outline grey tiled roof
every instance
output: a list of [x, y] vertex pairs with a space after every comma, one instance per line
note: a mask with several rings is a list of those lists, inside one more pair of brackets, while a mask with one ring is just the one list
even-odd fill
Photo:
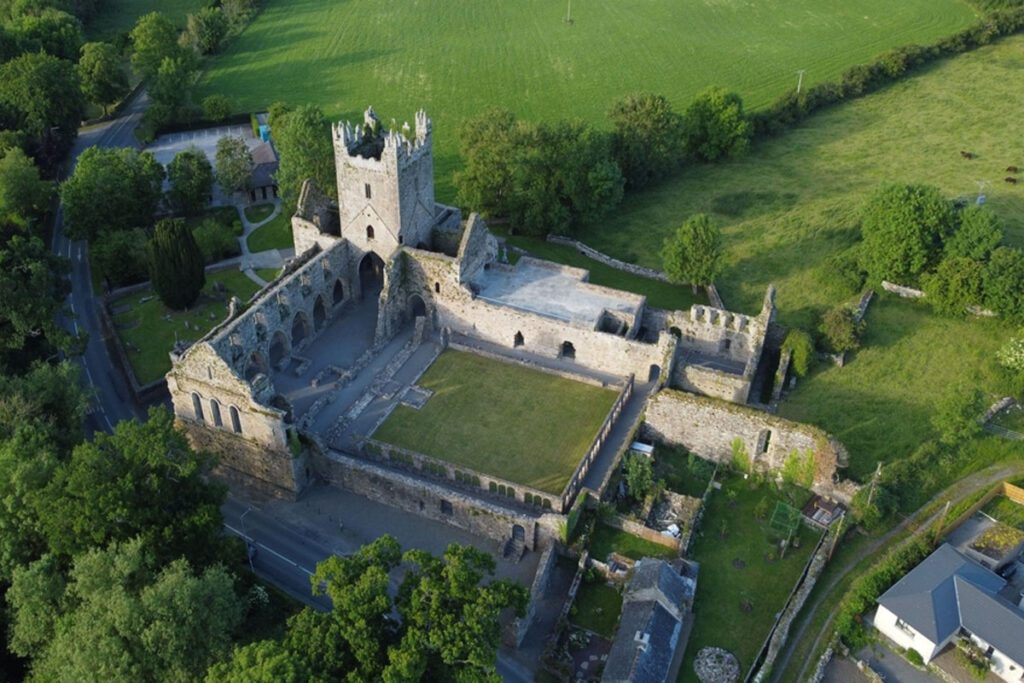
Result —
[[1024, 662], [1024, 612], [996, 594], [1007, 584], [1004, 579], [963, 555], [949, 544], [944, 544], [906, 575], [879, 598], [878, 602], [933, 643], [942, 643], [962, 627], [1018, 662]]

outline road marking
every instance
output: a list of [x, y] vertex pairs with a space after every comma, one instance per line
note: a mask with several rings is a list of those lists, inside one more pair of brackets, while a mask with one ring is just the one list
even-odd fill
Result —
[[260, 548], [280, 559], [290, 564], [310, 576], [314, 573], [290, 559], [245, 534], [226, 523], [223, 526], [233, 533]]
[[67, 244], [67, 256], [69, 260], [71, 257], [71, 244], [70, 239]]
[[83, 254], [83, 248], [80, 246], [78, 250], [78, 259], [77, 259], [80, 263], [82, 262]]

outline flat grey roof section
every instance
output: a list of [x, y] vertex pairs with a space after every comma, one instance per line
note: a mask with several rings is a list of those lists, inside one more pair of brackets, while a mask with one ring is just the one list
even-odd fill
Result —
[[512, 268], [491, 267], [485, 271], [480, 281], [479, 298], [489, 302], [569, 322], [590, 329], [595, 329], [603, 311], [608, 311], [633, 318], [638, 314], [644, 297], [627, 293], [615, 294], [613, 290], [592, 285], [583, 281], [579, 269], [569, 269], [556, 264], [524, 257]]

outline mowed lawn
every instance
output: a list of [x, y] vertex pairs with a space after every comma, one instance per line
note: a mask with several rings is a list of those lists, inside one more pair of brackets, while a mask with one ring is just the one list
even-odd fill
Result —
[[[207, 274], [205, 288], [194, 306], [186, 311], [172, 311], [164, 305], [150, 288], [112, 301], [113, 318], [139, 383], [144, 385], [160, 378], [171, 369], [170, 353], [175, 340], [197, 340], [226, 317], [228, 301], [233, 294], [245, 302], [260, 288], [242, 272], [235, 270], [225, 270]], [[219, 282], [225, 286], [225, 293], [216, 293], [214, 287]]]
[[861, 63], [888, 49], [910, 43], [927, 43], [968, 26], [977, 14], [962, 0], [789, 0], [785, 2], [738, 3], [715, 0], [593, 0], [572, 3], [572, 24], [565, 23], [566, 3], [543, 0], [508, 2], [425, 0], [265, 0], [264, 9], [248, 29], [211, 63], [194, 99], [214, 93], [228, 95], [236, 111], [261, 111], [274, 101], [319, 104], [330, 118], [356, 118], [371, 103], [385, 120], [411, 121], [416, 109], [425, 108], [434, 119], [439, 195], [444, 201], [453, 198], [450, 177], [456, 165], [458, 122], [497, 105], [532, 120], [578, 117], [602, 125], [614, 99], [640, 89], [664, 94], [680, 107], [707, 85], [720, 85], [740, 92], [749, 106], [761, 106], [796, 85], [796, 70], [806, 69], [805, 85], [835, 77], [852, 64]]
[[694, 607], [695, 620], [679, 677], [679, 682], [690, 683], [698, 680], [692, 666], [696, 653], [703, 647], [713, 646], [725, 648], [737, 656], [743, 674], [749, 669], [770, 629], [776, 614], [783, 606], [808, 560], [819, 537], [802, 525], [799, 532], [801, 547], [788, 549], [784, 558], [778, 559], [779, 551], [768, 523], [757, 519], [754, 511], [762, 499], [768, 499], [768, 515], [782, 497], [769, 485], [753, 488], [749, 482], [735, 478], [723, 481], [723, 488], [711, 495], [705, 509], [699, 533], [693, 544], [690, 557], [701, 565]]
[[465, 467], [557, 495], [561, 493], [616, 399], [617, 392], [509, 363], [505, 363], [469, 353], [449, 350], [441, 354], [417, 384], [435, 393], [419, 411], [401, 404], [373, 435], [375, 439], [413, 450]]

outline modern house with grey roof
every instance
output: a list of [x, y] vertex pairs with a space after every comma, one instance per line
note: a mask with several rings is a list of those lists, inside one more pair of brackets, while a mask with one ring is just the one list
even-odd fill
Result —
[[899, 645], [917, 651], [927, 663], [958, 637], [968, 638], [986, 654], [993, 672], [1008, 682], [1024, 682], [1024, 611], [1001, 594], [1007, 583], [1004, 579], [966, 556], [948, 544], [943, 544], [879, 598], [879, 605], [874, 621], [876, 628]]
[[607, 660], [601, 683], [659, 683], [676, 679], [686, 644], [679, 642], [691, 608], [696, 587], [696, 579], [682, 574], [665, 561], [645, 557], [637, 563], [623, 597], [623, 605], [617, 633]]

